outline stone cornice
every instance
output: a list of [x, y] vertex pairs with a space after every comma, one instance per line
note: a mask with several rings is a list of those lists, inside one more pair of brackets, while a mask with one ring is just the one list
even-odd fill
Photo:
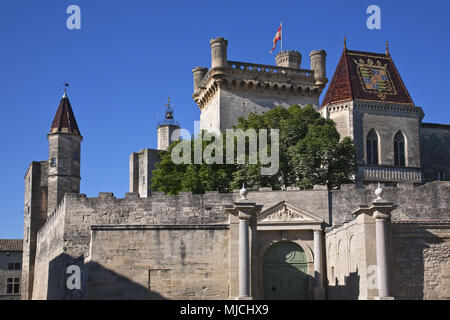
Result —
[[383, 112], [395, 112], [419, 115], [422, 119], [424, 115], [422, 108], [416, 106], [405, 104], [394, 103], [386, 102], [364, 101], [356, 100], [351, 100], [349, 101], [345, 101], [324, 106], [319, 110], [322, 112], [326, 111], [329, 113], [339, 112], [347, 110], [350, 108], [357, 110], [367, 110]]
[[125, 225], [91, 225], [89, 230], [102, 231], [125, 230], [188, 230], [192, 229], [199, 230], [217, 230], [215, 229], [221, 230], [230, 228], [228, 224], [207, 224], [209, 225], [201, 224], [196, 225], [180, 224], [179, 225], [173, 224], [165, 224], [157, 225], [153, 224], [147, 225], [133, 225], [127, 224]]
[[297, 95], [304, 96], [319, 97], [323, 89], [324, 85], [316, 85], [313, 70], [298, 69], [298, 70], [291, 68], [249, 63], [228, 61], [228, 68], [216, 68], [210, 69], [199, 83], [199, 88], [192, 96], [201, 110], [209, 101], [220, 87], [235, 91], [257, 92], [262, 93], [288, 95]]

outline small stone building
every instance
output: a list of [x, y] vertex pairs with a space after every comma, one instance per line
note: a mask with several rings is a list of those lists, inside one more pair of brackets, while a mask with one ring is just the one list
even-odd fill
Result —
[[0, 300], [19, 300], [21, 296], [21, 284], [22, 262], [22, 240], [10, 239], [0, 239]]
[[[24, 244], [22, 283], [22, 299], [450, 299], [450, 244], [449, 240], [450, 184], [449, 180], [450, 157], [447, 152], [450, 139], [450, 125], [422, 123], [423, 111], [414, 104], [388, 51], [383, 54], [344, 50], [321, 107], [318, 99], [327, 82], [325, 64], [326, 53], [322, 50], [310, 52], [311, 69], [300, 69], [302, 55], [295, 51], [280, 52], [276, 58], [276, 66], [231, 61], [227, 60], [227, 39], [211, 39], [211, 68], [194, 68], [194, 99], [201, 110], [201, 129], [218, 131], [231, 127], [239, 117], [255, 112], [263, 112], [278, 105], [313, 104], [323, 116], [334, 120], [342, 137], [349, 136], [356, 142], [358, 167], [355, 183], [332, 191], [317, 185], [313, 190], [280, 190], [262, 189], [250, 192], [244, 189], [228, 195], [210, 191], [201, 196], [183, 192], [175, 196], [152, 191], [149, 187], [151, 172], [159, 158], [158, 150], [147, 149], [130, 155], [130, 192], [121, 200], [110, 193], [101, 193], [94, 199], [80, 193], [80, 158], [82, 137], [67, 95], [62, 98], [49, 133], [49, 160], [31, 163], [25, 177]], [[158, 128], [158, 146], [163, 150], [180, 135], [170, 107], [166, 119]]]

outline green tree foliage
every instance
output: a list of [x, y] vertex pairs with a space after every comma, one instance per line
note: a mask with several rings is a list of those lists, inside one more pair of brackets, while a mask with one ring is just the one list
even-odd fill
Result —
[[[175, 165], [171, 159], [171, 151], [179, 142], [172, 144], [167, 152], [161, 152], [161, 161], [153, 172], [152, 189], [165, 192], [169, 194], [176, 194], [180, 191], [191, 191], [195, 193], [203, 193], [207, 191], [229, 192], [234, 189], [239, 189], [244, 181], [248, 189], [256, 190], [262, 187], [271, 187], [276, 190], [284, 187], [297, 186], [303, 189], [311, 188], [315, 185], [327, 185], [328, 189], [338, 188], [341, 184], [353, 182], [352, 178], [356, 169], [355, 152], [354, 144], [350, 138], [345, 138], [341, 141], [333, 121], [322, 118], [318, 112], [310, 105], [302, 108], [297, 105], [286, 108], [281, 106], [274, 108], [263, 114], [250, 114], [248, 119], [240, 118], [234, 129], [279, 129], [280, 138], [279, 147], [279, 170], [275, 175], [269, 176], [261, 175], [261, 163], [253, 164], [248, 164], [249, 155], [247, 145], [246, 164], [185, 164]], [[204, 151], [210, 142], [202, 141], [202, 148]], [[222, 152], [226, 155], [226, 144], [224, 142]], [[194, 139], [191, 144], [193, 160]], [[270, 139], [267, 147], [271, 150]]]

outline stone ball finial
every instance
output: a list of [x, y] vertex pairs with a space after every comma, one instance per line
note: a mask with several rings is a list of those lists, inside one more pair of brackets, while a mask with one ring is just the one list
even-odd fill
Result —
[[240, 196], [241, 196], [241, 200], [247, 200], [246, 195], [247, 197], [248, 191], [245, 187], [245, 183], [244, 182], [242, 188], [239, 192]]
[[376, 201], [382, 200], [382, 197], [384, 193], [384, 191], [381, 187], [381, 185], [382, 184], [378, 183], [378, 187], [375, 191], [375, 194], [377, 198], [376, 197]]

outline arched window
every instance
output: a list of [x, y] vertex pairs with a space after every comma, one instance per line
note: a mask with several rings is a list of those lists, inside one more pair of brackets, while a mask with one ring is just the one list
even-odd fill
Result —
[[405, 166], [405, 139], [403, 133], [400, 131], [398, 131], [395, 136], [394, 139], [394, 155], [395, 165], [398, 166]]
[[368, 133], [366, 142], [367, 148], [367, 164], [378, 164], [378, 137], [374, 129], [373, 129]]

